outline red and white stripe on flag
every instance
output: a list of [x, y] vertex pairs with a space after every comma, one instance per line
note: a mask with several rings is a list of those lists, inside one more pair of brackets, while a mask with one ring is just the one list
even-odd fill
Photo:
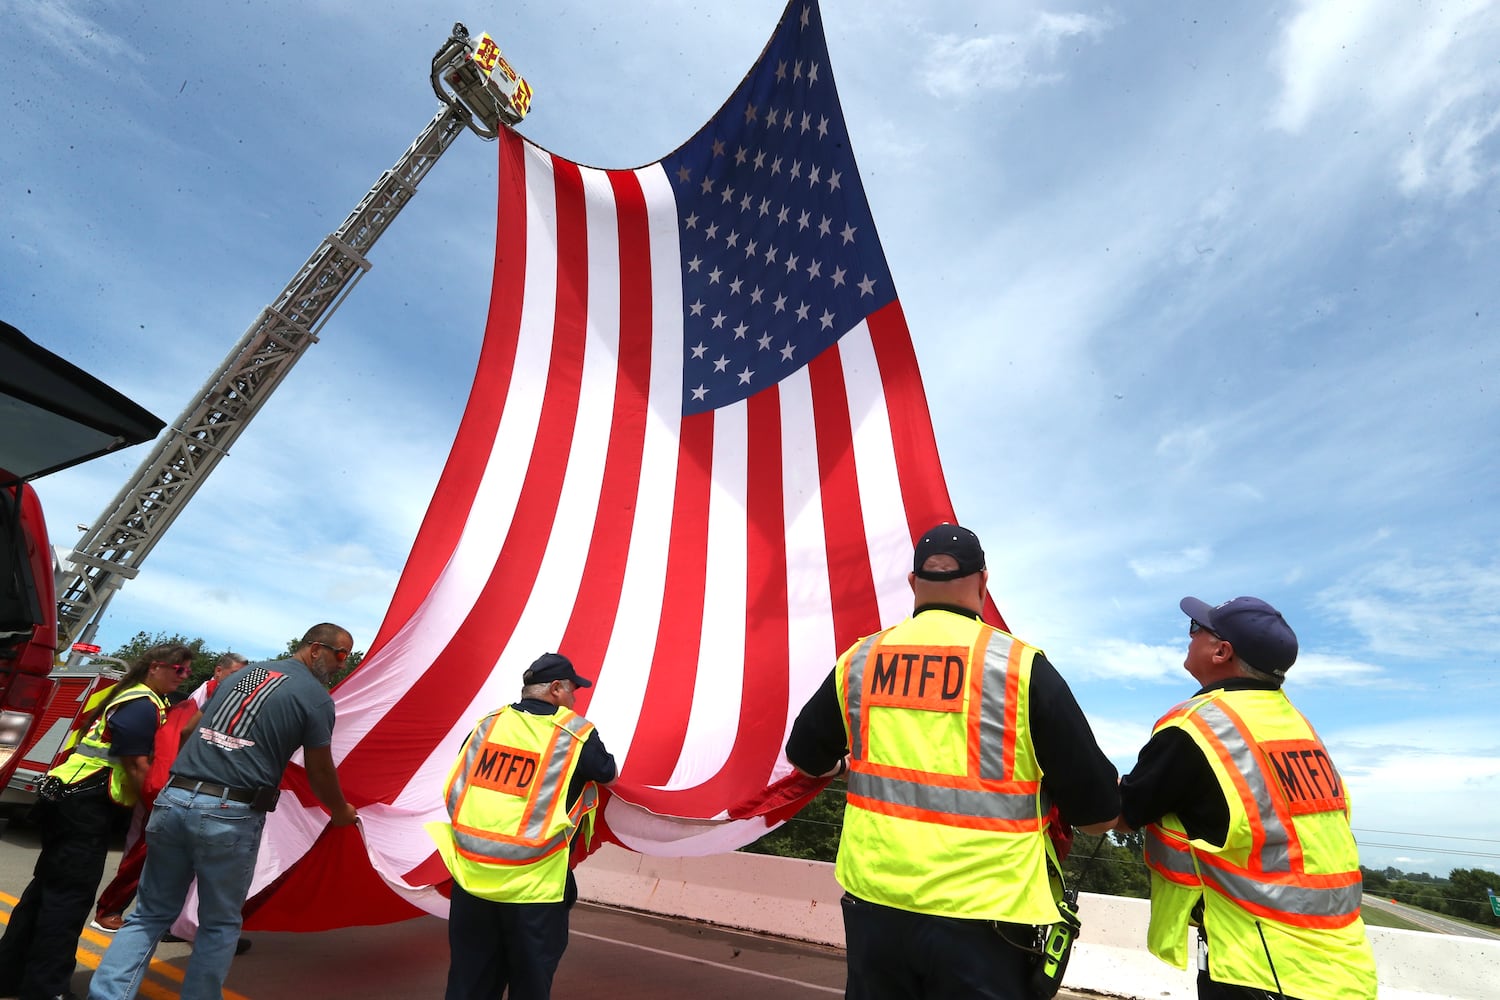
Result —
[[909, 570], [914, 537], [952, 515], [911, 341], [848, 146], [815, 3], [794, 0], [758, 65], [705, 129], [664, 161], [631, 171], [584, 168], [507, 131], [500, 138], [496, 267], [485, 339], [467, 411], [383, 626], [361, 668], [337, 690], [336, 758], [345, 792], [359, 808], [370, 872], [331, 852], [352, 850], [350, 835], [320, 838], [322, 812], [295, 777], [299, 798], [271, 814], [256, 889], [280, 880], [246, 926], [307, 929], [401, 918], [415, 911], [381, 888], [388, 884], [419, 908], [442, 912], [444, 899], [429, 887], [446, 877], [421, 824], [446, 818], [440, 793], [448, 770], [477, 717], [517, 698], [522, 670], [541, 652], [562, 651], [596, 684], [578, 702], [622, 767], [603, 814], [612, 837], [645, 853], [700, 854], [742, 847], [786, 815], [786, 801], [817, 789], [795, 781], [781, 751], [793, 718], [847, 644], [910, 613]]

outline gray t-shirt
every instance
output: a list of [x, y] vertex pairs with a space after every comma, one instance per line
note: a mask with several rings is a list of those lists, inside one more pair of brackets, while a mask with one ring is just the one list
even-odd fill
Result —
[[198, 729], [188, 737], [171, 770], [174, 776], [211, 782], [242, 789], [278, 785], [289, 758], [299, 747], [316, 748], [330, 746], [336, 712], [329, 693], [303, 663], [292, 658], [250, 664], [225, 679], [205, 706]]

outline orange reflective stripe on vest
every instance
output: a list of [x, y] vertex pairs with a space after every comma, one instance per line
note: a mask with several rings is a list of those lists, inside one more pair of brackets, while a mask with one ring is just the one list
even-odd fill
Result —
[[[1160, 826], [1147, 827], [1146, 861], [1162, 877], [1182, 885], [1206, 884], [1255, 914], [1299, 927], [1342, 927], [1358, 916], [1362, 895], [1362, 875], [1358, 870], [1321, 874], [1305, 871], [1303, 849], [1292, 817], [1301, 812], [1287, 790], [1330, 811], [1343, 808], [1342, 785], [1326, 754], [1310, 749], [1296, 751], [1312, 759], [1281, 763], [1259, 751], [1247, 725], [1229, 705], [1211, 696], [1191, 700], [1167, 715], [1158, 726], [1169, 722], [1193, 727], [1218, 756], [1243, 806], [1252, 837], [1245, 864], [1237, 864], [1220, 855], [1192, 849], [1185, 836]], [[1321, 748], [1313, 739], [1307, 746]]]
[[[530, 864], [567, 846], [571, 826], [556, 828], [552, 819], [566, 792], [580, 748], [593, 727], [585, 718], [560, 707], [555, 717], [538, 716], [552, 728], [550, 738], [541, 750], [489, 742], [503, 714], [498, 712], [484, 719], [466, 747], [461, 767], [456, 768], [445, 795], [457, 849], [473, 860], [496, 864]], [[484, 826], [466, 822], [465, 801], [475, 786], [523, 800], [512, 826], [508, 819], [501, 830], [492, 811], [486, 811]], [[598, 793], [591, 788], [568, 812], [573, 823], [592, 807]]]
[[[850, 803], [877, 812], [953, 827], [1014, 831], [1041, 830], [1038, 808], [1040, 782], [1015, 780], [1019, 670], [1016, 663], [1027, 647], [991, 629], [979, 629], [974, 649], [886, 647], [881, 642], [886, 633], [870, 636], [847, 658], [843, 683], [851, 748], [848, 784]], [[963, 711], [967, 686], [967, 731], [968, 775], [951, 775], [883, 765], [867, 759], [869, 706], [914, 707], [938, 711]], [[983, 691], [984, 677], [1006, 677], [1005, 691]], [[982, 663], [982, 669], [965, 670], [965, 662]]]

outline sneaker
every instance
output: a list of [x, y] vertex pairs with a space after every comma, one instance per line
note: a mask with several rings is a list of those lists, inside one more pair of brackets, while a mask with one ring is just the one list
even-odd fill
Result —
[[90, 927], [105, 933], [113, 934], [122, 928], [125, 919], [123, 914], [103, 914], [90, 921]]

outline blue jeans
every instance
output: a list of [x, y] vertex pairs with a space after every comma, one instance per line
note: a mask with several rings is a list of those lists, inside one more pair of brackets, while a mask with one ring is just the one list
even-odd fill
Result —
[[148, 853], [139, 889], [137, 906], [113, 940], [91, 981], [89, 1000], [132, 1000], [158, 943], [180, 913], [192, 880], [197, 877], [199, 898], [198, 930], [180, 994], [182, 1000], [218, 1000], [239, 938], [244, 903], [251, 883], [266, 815], [245, 804], [169, 786], [159, 794], [147, 824]]

